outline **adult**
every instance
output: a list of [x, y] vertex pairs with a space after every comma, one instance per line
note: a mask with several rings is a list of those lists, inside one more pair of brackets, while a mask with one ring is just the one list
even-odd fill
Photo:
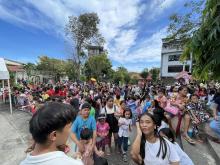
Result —
[[213, 100], [214, 100], [214, 103], [212, 103], [211, 108], [213, 111], [214, 121], [213, 119], [210, 123], [210, 127], [218, 136], [220, 140], [220, 91], [218, 91], [215, 96]]
[[106, 106], [102, 109], [101, 114], [105, 114], [106, 116], [106, 120], [110, 127], [109, 133], [109, 137], [110, 141], [109, 148], [111, 148], [111, 138], [113, 133], [114, 137], [115, 147], [117, 150], [118, 142], [118, 132], [119, 128], [118, 123], [118, 119], [116, 118], [120, 117], [120, 114], [117, 106], [113, 104], [114, 100], [113, 96], [109, 95], [111, 96], [108, 96], [106, 100], [107, 102], [106, 101]]
[[32, 164], [39, 165], [61, 165], [59, 164], [67, 165], [71, 165], [73, 164], [78, 165], [82, 165], [82, 162], [73, 159], [69, 157], [63, 152], [58, 149], [65, 145], [69, 135], [69, 131], [71, 127], [73, 121], [75, 117], [75, 115], [71, 109], [71, 107], [67, 105], [60, 103], [54, 102], [52, 103], [48, 103], [43, 106], [34, 114], [29, 123], [29, 129], [35, 143], [33, 151], [27, 155], [26, 159], [21, 162], [20, 165], [28, 165]]
[[71, 138], [73, 141], [77, 146], [76, 150], [80, 150], [78, 151], [82, 152], [85, 150], [80, 142], [80, 135], [81, 131], [85, 128], [87, 128], [94, 133], [93, 134], [92, 148], [91, 149], [90, 147], [89, 154], [93, 154], [92, 153], [95, 146], [96, 138], [96, 122], [94, 117], [89, 115], [91, 107], [90, 103], [84, 102], [79, 113], [81, 115], [78, 115], [72, 126], [72, 129]]
[[184, 120], [184, 127], [183, 138], [188, 142], [191, 144], [195, 144], [195, 141], [188, 136], [188, 131], [190, 126], [191, 118], [189, 114], [190, 113], [185, 112], [186, 105], [188, 101], [188, 97], [187, 96], [188, 92], [188, 88], [185, 86], [181, 86], [180, 88], [179, 86], [178, 93], [177, 98], [171, 101], [171, 105], [176, 106], [179, 110], [179, 114], [180, 112], [183, 116]]
[[133, 160], [137, 163], [142, 165], [146, 165], [150, 164], [155, 165], [169, 165], [167, 164], [174, 165], [179, 165], [179, 161], [180, 159], [173, 145], [173, 144], [159, 135], [158, 136], [157, 130], [156, 117], [149, 113], [145, 113], [140, 116], [140, 119], [139, 124], [137, 121], [137, 135], [134, 142], [133, 143], [131, 151], [131, 155]]

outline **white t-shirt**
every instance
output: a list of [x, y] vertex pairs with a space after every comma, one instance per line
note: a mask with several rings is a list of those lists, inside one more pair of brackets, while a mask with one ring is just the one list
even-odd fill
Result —
[[157, 141], [154, 143], [150, 143], [147, 141], [146, 140], [145, 147], [145, 153], [144, 164], [147, 165], [168, 165], [172, 162], [179, 162], [180, 160], [180, 159], [176, 151], [174, 146], [171, 142], [166, 139], [165, 140], [167, 143], [167, 153], [165, 158], [163, 160], [162, 157], [162, 150], [160, 153], [159, 157], [157, 157], [157, 154], [159, 150], [160, 146], [160, 141], [158, 138]]
[[169, 125], [163, 121], [161, 121], [161, 125], [158, 129], [158, 133], [162, 128], [169, 128]]
[[114, 114], [115, 112], [119, 112], [119, 110], [117, 106], [115, 105], [112, 106], [114, 107], [110, 108], [106, 106], [102, 109], [101, 114], [106, 114], [107, 111], [107, 114]]
[[31, 156], [29, 153], [27, 156], [20, 164], [21, 165], [83, 165], [82, 161], [80, 160], [76, 160], [64, 154], [64, 152], [58, 151], [53, 151], [55, 152], [51, 152], [35, 156]]
[[128, 137], [129, 135], [129, 125], [133, 124], [132, 123], [132, 120], [130, 119], [128, 119], [120, 117], [118, 121], [118, 123], [122, 123], [123, 124], [119, 127], [118, 136], [120, 137], [124, 136], [122, 137]]
[[175, 142], [174, 145], [175, 148], [177, 153], [180, 158], [180, 165], [194, 165], [194, 164], [187, 154], [181, 149], [179, 145]]

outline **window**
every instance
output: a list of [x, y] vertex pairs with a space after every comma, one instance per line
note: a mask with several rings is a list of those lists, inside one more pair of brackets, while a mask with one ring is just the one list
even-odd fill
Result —
[[185, 65], [185, 71], [190, 72], [189, 68], [190, 70], [190, 66], [189, 65]]
[[176, 65], [174, 66], [168, 66], [168, 73], [175, 73], [183, 71], [183, 66], [181, 65]]
[[169, 55], [168, 61], [179, 61], [180, 55]]

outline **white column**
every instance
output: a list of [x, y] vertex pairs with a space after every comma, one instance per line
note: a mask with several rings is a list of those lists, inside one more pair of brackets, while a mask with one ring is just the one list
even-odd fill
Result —
[[17, 70], [15, 73], [15, 82], [17, 85]]
[[5, 86], [4, 85], [4, 80], [2, 80], [3, 88], [3, 92], [2, 90], [3, 94], [3, 101], [5, 104], [5, 99], [4, 90]]
[[8, 78], [8, 86], [9, 96], [10, 110], [11, 115], [12, 113], [12, 104], [11, 95], [11, 91], [10, 82]]

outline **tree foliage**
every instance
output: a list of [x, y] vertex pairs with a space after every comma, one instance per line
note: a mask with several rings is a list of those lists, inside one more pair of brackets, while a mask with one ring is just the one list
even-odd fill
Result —
[[[183, 60], [187, 58], [192, 54], [194, 61], [193, 70], [193, 74], [196, 78], [203, 79], [209, 79], [211, 73], [211, 78], [220, 79], [220, 74], [219, 70], [220, 66], [220, 2], [217, 0], [207, 0], [204, 5], [199, 5], [204, 3], [197, 4], [195, 2], [190, 4], [195, 4], [201, 8], [197, 9], [200, 10], [199, 22], [198, 26], [195, 30], [191, 30], [185, 27], [185, 33], [191, 33], [187, 40], [184, 41], [184, 51], [182, 57]], [[177, 18], [176, 25], [172, 29], [184, 29], [185, 26], [179, 23]], [[184, 36], [179, 35], [179, 39], [185, 39]], [[176, 34], [172, 32], [172, 37], [176, 37]], [[185, 34], [180, 32], [182, 31], [176, 31], [180, 34]], [[190, 22], [190, 19], [187, 20]]]
[[114, 73], [113, 79], [114, 83], [119, 84], [120, 81], [122, 84], [127, 83], [129, 83], [131, 78], [130, 77], [128, 72], [126, 68], [121, 66], [122, 67], [118, 67], [116, 71]]
[[142, 72], [140, 74], [142, 78], [146, 79], [149, 74], [148, 68], [144, 68]]
[[41, 71], [47, 72], [48, 73], [54, 76], [55, 76], [55, 77], [58, 81], [60, 77], [61, 76], [66, 74], [66, 61], [53, 58], [49, 58], [48, 56], [40, 56], [39, 59], [39, 61], [36, 68]]
[[102, 55], [97, 55], [89, 57], [89, 59], [85, 62], [84, 67], [85, 76], [89, 79], [92, 77], [93, 77], [100, 81], [106, 80], [110, 79], [112, 71], [111, 66], [112, 68], [111, 61], [106, 57], [108, 56], [104, 54]]
[[180, 40], [183, 45], [187, 43], [192, 37], [196, 30], [197, 31], [201, 25], [202, 17], [202, 12], [205, 0], [193, 0], [191, 1], [184, 4], [184, 5], [186, 13], [185, 14], [181, 14], [175, 13], [170, 16], [170, 23], [168, 27], [168, 31], [170, 34], [168, 37], [168, 39], [176, 39]]
[[71, 16], [69, 17], [69, 21], [67, 25], [66, 26], [66, 34], [73, 42], [73, 47], [74, 45], [76, 51], [73, 54], [73, 60], [79, 65], [77, 66], [78, 72], [80, 72], [80, 67], [83, 59], [85, 59], [85, 53], [84, 51], [88, 45], [94, 44], [96, 45], [100, 45], [104, 43], [104, 39], [103, 38], [99, 32], [98, 26], [100, 21], [97, 14], [95, 13], [87, 13], [77, 16], [79, 17]]
[[160, 71], [160, 68], [152, 68], [152, 70], [151, 68], [149, 72], [151, 75], [152, 79], [154, 82], [158, 80]]
[[78, 76], [79, 73], [77, 72], [76, 68], [77, 64], [72, 59], [68, 59], [65, 63], [65, 72], [69, 79], [70, 80], [77, 80]]
[[24, 65], [24, 68], [27, 74], [27, 76], [31, 76], [33, 70], [37, 70], [36, 69], [37, 66], [33, 63], [28, 63]]

